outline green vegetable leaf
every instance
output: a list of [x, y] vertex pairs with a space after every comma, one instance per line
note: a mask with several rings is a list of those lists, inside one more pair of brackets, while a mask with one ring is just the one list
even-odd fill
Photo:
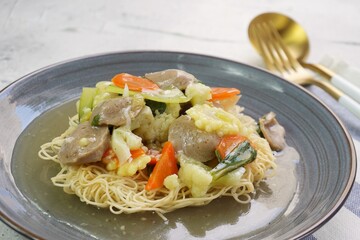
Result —
[[219, 159], [220, 163], [211, 170], [210, 173], [212, 174], [213, 178], [214, 181], [225, 175], [230, 172], [251, 162], [255, 159], [257, 155], [257, 151], [252, 147], [248, 141], [245, 141], [241, 143], [231, 152], [223, 159]]
[[150, 107], [151, 110], [153, 115], [155, 116], [157, 111], [160, 114], [164, 112], [165, 112], [166, 106], [166, 104], [162, 102], [159, 102], [151, 100], [146, 99], [145, 101], [146, 105]]
[[259, 135], [260, 137], [264, 138], [264, 136], [261, 130], [259, 123], [257, 123], [257, 126], [256, 131]]
[[91, 123], [92, 126], [99, 126], [100, 115], [98, 114], [96, 115], [95, 115]]

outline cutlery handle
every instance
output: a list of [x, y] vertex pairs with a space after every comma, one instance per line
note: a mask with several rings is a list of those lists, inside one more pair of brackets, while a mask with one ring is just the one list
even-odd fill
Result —
[[337, 100], [340, 105], [341, 105], [351, 112], [360, 119], [360, 104], [340, 90], [333, 85], [330, 81], [326, 80], [321, 80], [313, 79], [313, 84], [317, 85], [318, 86], [324, 90]]
[[355, 85], [342, 77], [336, 74], [334, 74], [330, 80], [330, 81], [333, 85], [339, 89], [347, 95], [352, 98], [359, 103], [360, 103], [360, 88], [359, 88]]
[[346, 108], [347, 109], [360, 119], [360, 104], [348, 96], [344, 94], [338, 100], [339, 104]]
[[360, 88], [349, 81], [338, 75], [326, 67], [319, 64], [302, 63], [305, 67], [311, 69], [330, 81], [328, 83], [320, 81], [315, 81], [318, 82], [320, 87], [322, 87], [336, 99], [337, 99], [339, 103], [353, 113], [360, 119]]

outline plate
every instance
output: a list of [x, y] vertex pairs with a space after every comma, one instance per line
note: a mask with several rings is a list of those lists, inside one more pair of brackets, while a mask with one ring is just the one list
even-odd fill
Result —
[[[2, 115], [0, 127], [1, 136], [0, 143], [0, 207], [2, 220], [18, 231], [32, 238], [49, 239], [130, 239], [195, 239], [199, 238], [214, 239], [239, 238], [256, 239], [262, 238], [275, 239], [296, 239], [309, 235], [320, 227], [336, 213], [345, 201], [355, 179], [356, 161], [354, 147], [349, 134], [337, 117], [315, 97], [304, 89], [265, 71], [240, 63], [214, 57], [185, 53], [184, 52], [130, 52], [112, 53], [86, 57], [64, 62], [44, 68], [28, 75], [15, 82], [0, 93], [0, 107]], [[37, 156], [38, 147], [66, 129], [68, 116], [75, 113], [75, 102], [84, 86], [92, 86], [98, 81], [111, 79], [116, 73], [123, 72], [139, 75], [169, 68], [182, 69], [193, 74], [207, 85], [237, 87], [241, 89], [242, 93], [240, 104], [245, 107], [245, 113], [255, 118], [273, 110], [286, 130], [287, 144], [297, 150], [299, 157], [294, 156], [291, 162], [280, 161], [279, 165], [293, 164], [294, 170], [284, 171], [261, 184], [257, 193], [249, 204], [243, 205], [236, 203], [233, 199], [225, 197], [216, 200], [204, 207], [189, 207], [166, 214], [168, 221], [164, 221], [154, 213], [146, 213], [114, 215], [103, 209], [98, 209], [80, 202], [76, 196], [64, 194], [62, 189], [52, 186], [49, 180], [58, 170], [56, 164], [41, 160]], [[279, 184], [275, 179], [283, 179]]]

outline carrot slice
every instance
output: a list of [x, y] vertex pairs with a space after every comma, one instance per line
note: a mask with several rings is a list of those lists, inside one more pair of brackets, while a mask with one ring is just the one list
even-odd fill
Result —
[[156, 165], [156, 164], [158, 161], [159, 160], [155, 157], [151, 157], [151, 159], [149, 163], [147, 164], [150, 165]]
[[175, 151], [173, 146], [170, 142], [166, 142], [162, 150], [162, 154], [160, 158], [157, 162], [151, 175], [150, 176], [145, 188], [147, 191], [159, 188], [163, 186], [164, 179], [168, 176], [174, 174], [178, 172], [177, 162], [175, 156]]
[[108, 148], [104, 153], [102, 157], [101, 161], [106, 164], [110, 163], [111, 161], [115, 161], [119, 162], [119, 161], [115, 153], [112, 148]]
[[231, 97], [235, 96], [239, 94], [240, 94], [240, 90], [235, 88], [230, 88], [218, 87], [214, 87], [212, 88], [211, 89], [212, 101], [217, 100], [225, 99]]
[[111, 155], [113, 155], [113, 151], [112, 148], [109, 148], [103, 153], [102, 158], [105, 158]]
[[153, 82], [145, 78], [135, 76], [125, 73], [115, 75], [112, 79], [112, 82], [117, 86], [124, 89], [126, 84], [130, 90], [134, 91], [141, 92], [145, 90], [154, 90], [159, 89], [159, 86], [157, 85]]
[[223, 159], [240, 143], [246, 140], [247, 138], [243, 136], [237, 135], [227, 135], [223, 137], [222, 138], [220, 142], [216, 148], [216, 150], [220, 157]]
[[145, 152], [142, 148], [138, 148], [140, 149], [130, 150], [131, 156], [133, 159], [134, 159], [140, 156], [145, 154]]
[[106, 169], [109, 171], [114, 170], [118, 168], [120, 164], [119, 160], [116, 155], [112, 148], [110, 148], [106, 150], [102, 157], [101, 162], [105, 164]]

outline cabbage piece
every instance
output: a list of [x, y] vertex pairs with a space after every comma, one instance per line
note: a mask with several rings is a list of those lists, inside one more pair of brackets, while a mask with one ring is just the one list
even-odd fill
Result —
[[211, 88], [201, 83], [194, 83], [189, 85], [188, 85], [185, 91], [185, 95], [191, 98], [191, 101], [192, 105], [201, 104], [205, 103], [206, 101], [211, 99], [212, 95], [211, 94]]
[[100, 103], [106, 100], [113, 98], [120, 96], [119, 95], [115, 93], [111, 93], [106, 91], [106, 87], [110, 85], [112, 83], [109, 81], [101, 81], [96, 84], [96, 94], [93, 100], [93, 107], [95, 107]]
[[131, 156], [130, 150], [132, 150], [139, 149], [142, 145], [142, 139], [138, 136], [132, 133], [128, 128], [124, 127], [120, 127], [115, 129], [114, 129], [112, 134], [111, 141], [111, 146], [112, 148], [119, 160], [120, 166], [126, 162]]
[[207, 166], [202, 163], [188, 157], [182, 154], [179, 154], [178, 159], [180, 163], [180, 168], [178, 174], [180, 181], [184, 183], [190, 190], [193, 197], [201, 197], [205, 195], [210, 187], [213, 179], [211, 174], [209, 172], [211, 168]]
[[[177, 88], [173, 88], [173, 89], [164, 90], [162, 89], [152, 90], [140, 92], [130, 91], [129, 89], [128, 93], [130, 97], [131, 96], [137, 94], [141, 94], [145, 99], [166, 103], [182, 103], [190, 101], [189, 97], [185, 96], [183, 92]], [[113, 85], [111, 85], [105, 88], [107, 92], [122, 94], [124, 93], [124, 89]]]
[[234, 187], [241, 185], [241, 179], [244, 173], [245, 173], [245, 168], [243, 167], [239, 167], [241, 168], [236, 169], [231, 172], [230, 172], [216, 180], [211, 184], [214, 186], [236, 186]]

